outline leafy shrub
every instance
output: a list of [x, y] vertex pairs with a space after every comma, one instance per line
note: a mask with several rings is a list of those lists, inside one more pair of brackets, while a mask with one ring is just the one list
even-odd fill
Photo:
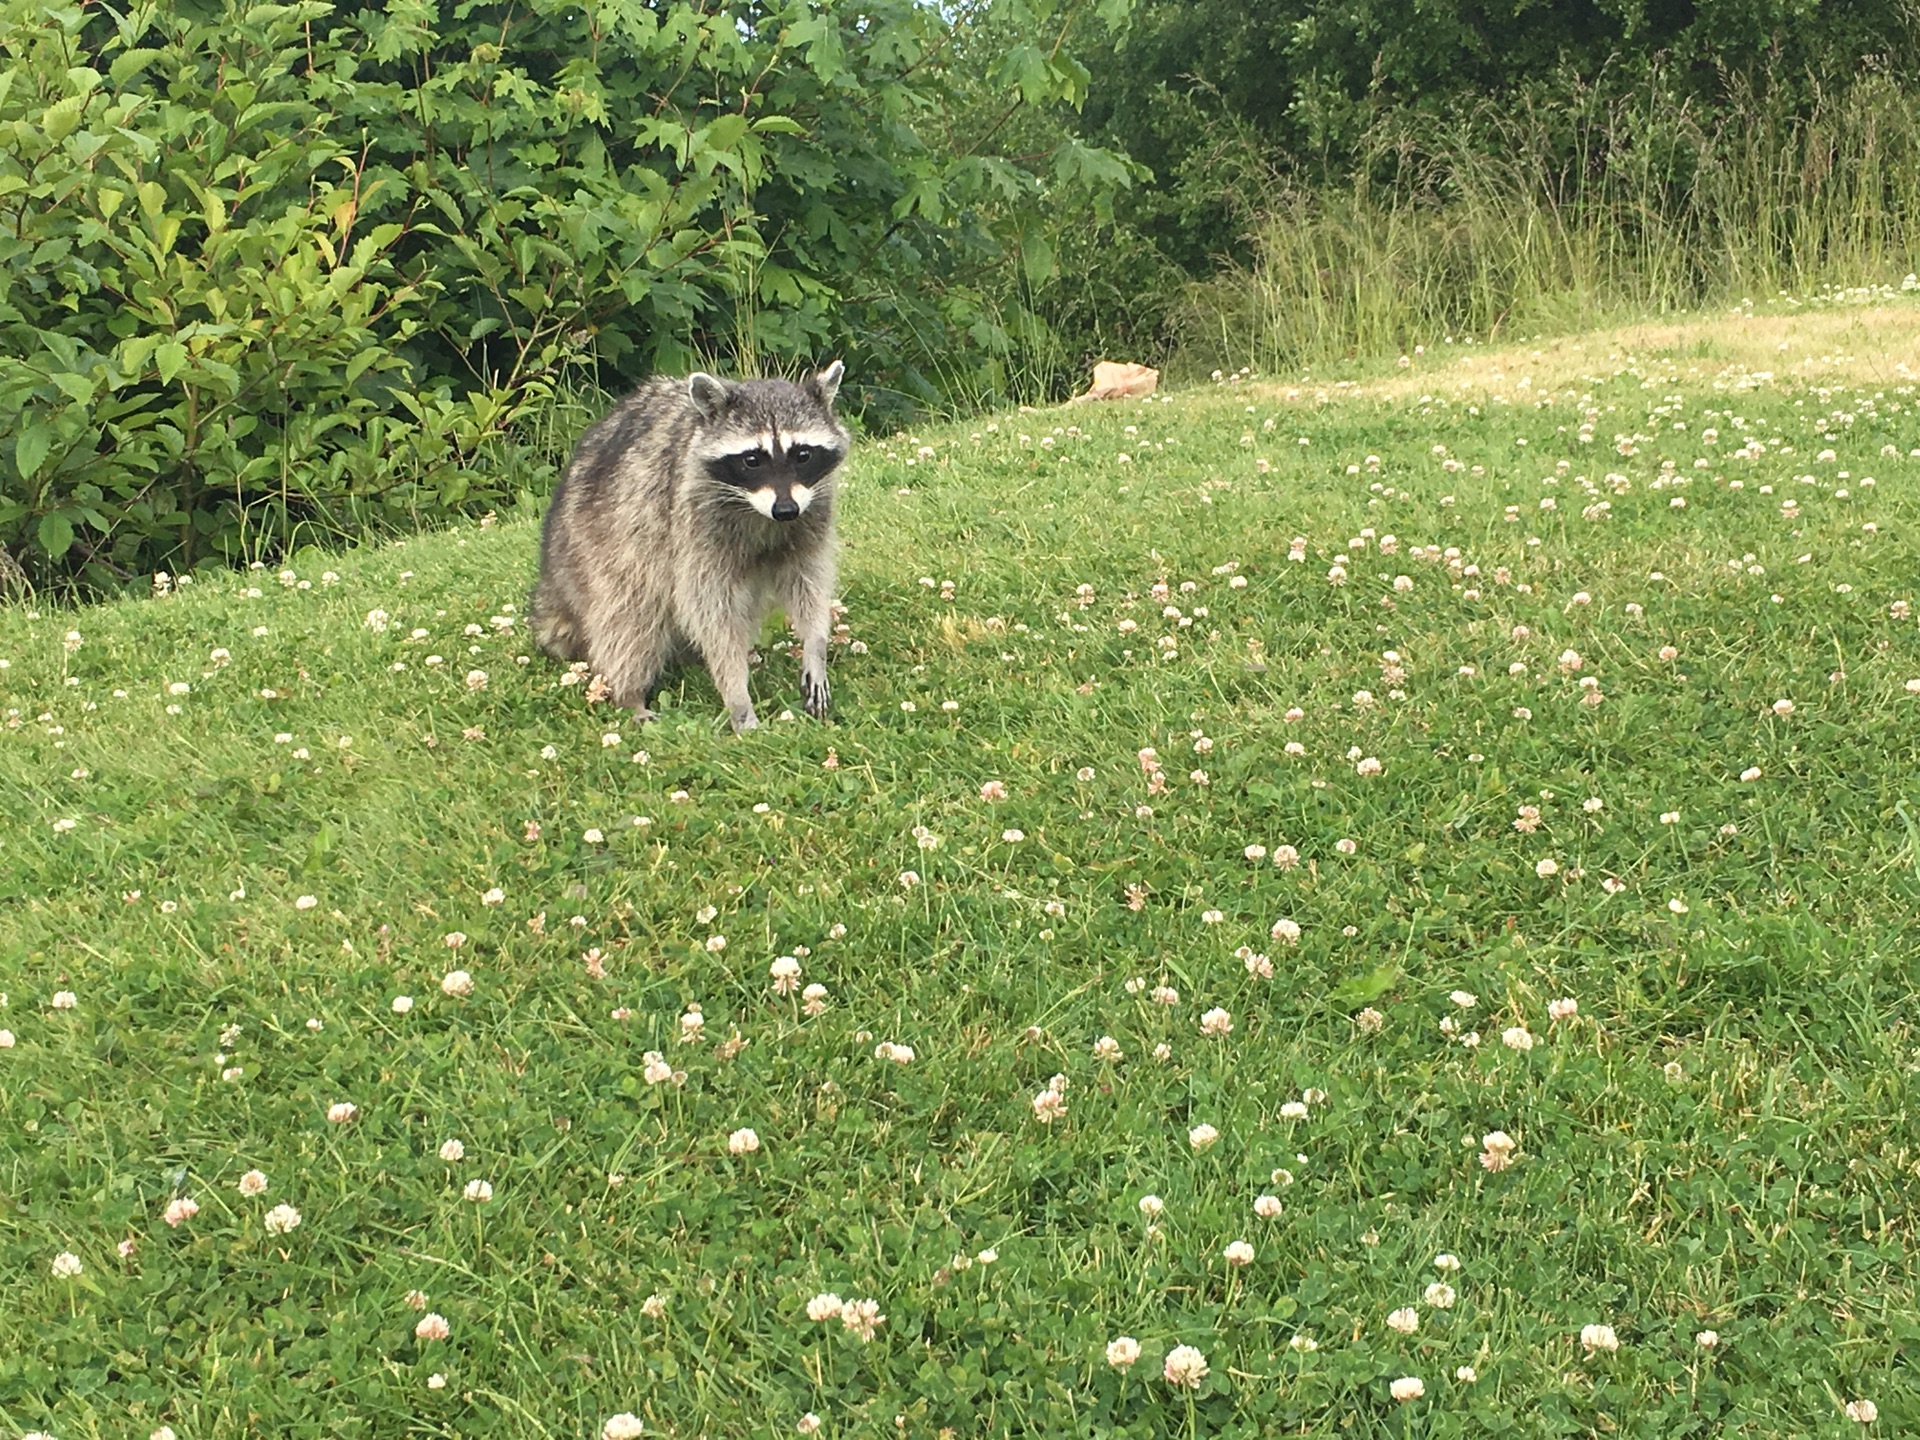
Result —
[[0, 3], [0, 214], [0, 457], [0, 542], [21, 554], [32, 577], [108, 588], [152, 571], [280, 553], [306, 530], [338, 535], [421, 522], [541, 489], [569, 435], [535, 447], [522, 438], [560, 387], [617, 386], [707, 357], [741, 367], [839, 349], [877, 407], [1000, 382], [1022, 327], [1000, 320], [1009, 274], [1043, 280], [1054, 267], [1048, 229], [1126, 179], [1124, 163], [1041, 121], [1044, 143], [1014, 162], [994, 148], [1014, 114], [1081, 98], [1088, 78], [1063, 45], [1089, 3], [1000, 3], [943, 10], [906, 1], [653, 8], [636, 0], [507, 4], [142, 4], [119, 16], [88, 4]]

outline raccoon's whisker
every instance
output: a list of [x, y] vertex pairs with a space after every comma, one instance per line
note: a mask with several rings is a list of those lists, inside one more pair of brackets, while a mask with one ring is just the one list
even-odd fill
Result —
[[728, 486], [716, 499], [716, 507], [732, 510], [742, 510], [753, 515], [756, 519], [764, 519], [750, 497], [749, 493]]

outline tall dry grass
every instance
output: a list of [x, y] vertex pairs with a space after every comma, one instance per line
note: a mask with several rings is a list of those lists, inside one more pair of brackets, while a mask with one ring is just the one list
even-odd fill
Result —
[[1377, 129], [1350, 185], [1334, 191], [1280, 193], [1258, 209], [1244, 258], [1183, 293], [1175, 328], [1185, 369], [1221, 364], [1275, 371], [1355, 356], [1390, 354], [1449, 335], [1490, 339], [1684, 310], [1721, 300], [1897, 281], [1920, 266], [1920, 103], [1886, 77], [1873, 76], [1797, 107], [1748, 89], [1725, 111], [1707, 117], [1657, 85], [1630, 99], [1575, 89], [1564, 100], [1485, 105], [1440, 127], [1397, 121]]

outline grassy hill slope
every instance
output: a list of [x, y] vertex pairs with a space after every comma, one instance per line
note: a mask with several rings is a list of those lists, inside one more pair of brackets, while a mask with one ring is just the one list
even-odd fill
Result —
[[[1847, 1401], [1872, 1400], [1887, 1434], [1917, 1423], [1914, 865], [1920, 842], [1920, 421], [1912, 381], [1839, 379], [1778, 391], [1741, 372], [1619, 351], [1548, 387], [1350, 397], [1244, 383], [1147, 403], [999, 417], [861, 449], [844, 502], [846, 641], [835, 649], [833, 722], [798, 719], [797, 664], [774, 645], [754, 684], [764, 730], [733, 739], [703, 673], [684, 676], [650, 726], [588, 701], [523, 635], [536, 531], [520, 523], [455, 532], [90, 610], [0, 613], [0, 1025], [0, 1257], [15, 1280], [0, 1342], [0, 1427], [60, 1436], [591, 1436], [626, 1412], [666, 1435], [900, 1435], [1841, 1434]], [[807, 1318], [818, 1294], [876, 1301], [882, 1321]], [[1197, 1389], [1161, 1374], [1178, 1345], [1206, 1357]], [[769, 967], [786, 955], [820, 994], [780, 993]]]

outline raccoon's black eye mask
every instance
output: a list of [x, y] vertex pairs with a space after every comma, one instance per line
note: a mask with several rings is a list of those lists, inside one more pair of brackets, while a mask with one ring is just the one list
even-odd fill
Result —
[[716, 468], [727, 478], [738, 484], [759, 480], [768, 468], [779, 468], [779, 460], [784, 459], [785, 467], [801, 478], [832, 469], [839, 459], [839, 452], [831, 447], [812, 445], [797, 445], [780, 458], [758, 448], [724, 457]]
[[839, 461], [840, 452], [833, 447], [813, 445], [798, 445], [788, 452], [788, 458], [797, 471], [804, 473], [828, 471]]
[[777, 473], [782, 468], [775, 457], [764, 450], [758, 448], [721, 458], [712, 468], [735, 484], [758, 484], [771, 478], [770, 472]]

